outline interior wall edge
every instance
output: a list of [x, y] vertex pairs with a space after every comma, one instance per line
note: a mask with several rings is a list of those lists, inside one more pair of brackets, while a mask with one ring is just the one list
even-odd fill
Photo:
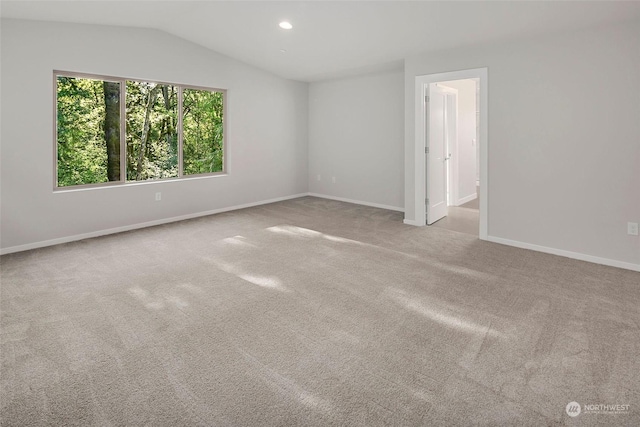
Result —
[[82, 240], [145, 228], [207, 216], [232, 211], [298, 198], [308, 196], [308, 192], [291, 195], [238, 205], [226, 207], [205, 211], [166, 218], [140, 223], [95, 231], [58, 238], [3, 248], [0, 248], [0, 255], [14, 253]]
[[341, 197], [339, 197], [313, 192], [308, 193], [308, 195], [311, 196], [325, 199], [338, 201], [355, 204], [377, 208], [389, 210], [399, 212], [404, 212], [404, 208], [400, 207], [370, 202]]

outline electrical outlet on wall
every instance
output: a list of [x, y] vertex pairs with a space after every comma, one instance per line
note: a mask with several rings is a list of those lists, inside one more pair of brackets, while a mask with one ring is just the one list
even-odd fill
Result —
[[321, 176], [319, 173], [317, 176], [317, 181], [321, 181]]
[[334, 175], [332, 178], [332, 183], [335, 184], [336, 182], [336, 178]]
[[161, 192], [156, 192], [155, 195], [155, 201], [161, 201]]
[[627, 231], [628, 235], [638, 236], [639, 232], [639, 227], [638, 223], [630, 222], [628, 222], [627, 227]]

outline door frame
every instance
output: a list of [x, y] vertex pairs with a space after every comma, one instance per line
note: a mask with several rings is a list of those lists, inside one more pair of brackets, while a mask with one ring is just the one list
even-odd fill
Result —
[[488, 206], [489, 189], [488, 164], [489, 147], [488, 130], [488, 68], [478, 68], [474, 69], [415, 76], [415, 159], [414, 193], [415, 201], [415, 221], [404, 221], [410, 224], [420, 226], [426, 226], [426, 169], [425, 165], [426, 119], [426, 105], [425, 98], [428, 92], [428, 84], [453, 80], [472, 79], [477, 78], [479, 82], [479, 92], [480, 120], [479, 124], [480, 143], [480, 171], [479, 238], [483, 240], [488, 240], [488, 219], [489, 215]]

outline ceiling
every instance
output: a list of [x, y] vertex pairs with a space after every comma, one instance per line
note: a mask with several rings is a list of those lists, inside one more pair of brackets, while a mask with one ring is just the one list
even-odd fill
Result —
[[[5, 18], [97, 24], [158, 29], [284, 77], [304, 81], [314, 81], [388, 69], [401, 69], [404, 57], [419, 53], [496, 41], [605, 25], [626, 20], [640, 20], [640, 2], [522, 1], [495, 2], [489, 1], [242, 1], [4, 1], [0, 3], [0, 15]], [[279, 29], [278, 22], [288, 19], [295, 27], [289, 31]]]

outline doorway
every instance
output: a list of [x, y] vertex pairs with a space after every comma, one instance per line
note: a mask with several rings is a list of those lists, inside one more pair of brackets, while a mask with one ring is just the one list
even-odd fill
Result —
[[[443, 145], [445, 152], [443, 161], [432, 155], [427, 165], [426, 189], [430, 194], [437, 193], [440, 185], [446, 192], [446, 211], [434, 212], [429, 194], [427, 204], [427, 224], [437, 227], [479, 236], [479, 200], [478, 147], [479, 133], [478, 118], [479, 104], [477, 100], [479, 80], [477, 78], [446, 81], [429, 84], [429, 91], [426, 116], [428, 130], [426, 143], [433, 154], [433, 145]], [[438, 176], [433, 176], [433, 169], [443, 162], [446, 172], [443, 179]], [[442, 121], [444, 125], [444, 132], [438, 132], [442, 126], [433, 122]], [[444, 109], [439, 106], [441, 98], [444, 102]]]
[[[415, 77], [415, 178], [415, 206], [415, 220], [409, 220], [404, 222], [415, 225], [424, 225], [428, 223], [437, 223], [436, 218], [426, 219], [432, 208], [442, 201], [442, 194], [449, 196], [446, 206], [446, 219], [451, 208], [474, 209], [474, 200], [477, 205], [477, 232], [473, 232], [485, 241], [488, 235], [488, 111], [488, 70], [484, 68], [419, 76]], [[431, 84], [448, 85], [444, 83], [456, 84], [460, 81], [472, 82], [475, 89], [473, 96], [475, 105], [472, 113], [475, 117], [475, 127], [472, 139], [466, 130], [463, 143], [467, 158], [461, 163], [460, 142], [461, 134], [457, 138], [457, 145], [451, 143], [440, 151], [431, 152], [429, 134], [432, 130], [428, 119]], [[459, 186], [461, 173], [469, 175], [464, 180], [464, 186]], [[441, 161], [441, 167], [437, 164], [428, 165], [435, 160]], [[432, 120], [431, 124], [437, 125], [437, 120]], [[453, 182], [457, 177], [458, 183]], [[452, 162], [450, 166], [445, 162]], [[433, 200], [432, 194], [436, 196]]]

